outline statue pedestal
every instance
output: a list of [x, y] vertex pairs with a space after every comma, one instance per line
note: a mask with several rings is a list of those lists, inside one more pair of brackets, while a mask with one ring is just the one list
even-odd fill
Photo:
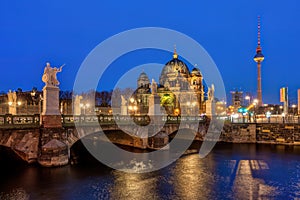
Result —
[[151, 116], [159, 116], [161, 115], [160, 104], [160, 97], [156, 94], [152, 94], [149, 96], [148, 103], [149, 101], [149, 106], [148, 115]]
[[206, 103], [206, 115], [211, 117], [212, 116], [216, 115], [215, 114], [215, 109], [216, 105], [215, 107], [215, 101], [207, 100]]
[[61, 114], [59, 110], [59, 88], [55, 86], [45, 86], [43, 89], [43, 110], [41, 118], [41, 122], [43, 126], [48, 128], [55, 127], [62, 127], [61, 116]]
[[82, 97], [83, 96], [76, 95], [74, 100], [73, 109], [73, 114], [76, 115], [81, 115], [81, 109], [80, 105]]
[[128, 114], [127, 111], [127, 106], [123, 105], [121, 107], [121, 115], [127, 115]]
[[62, 127], [62, 120], [61, 115], [42, 115], [41, 118], [41, 124], [42, 124], [44, 128], [57, 128]]

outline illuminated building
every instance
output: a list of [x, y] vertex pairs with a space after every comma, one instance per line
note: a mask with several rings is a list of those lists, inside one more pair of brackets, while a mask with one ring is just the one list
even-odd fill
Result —
[[[205, 104], [204, 105], [204, 100], [203, 77], [199, 69], [195, 67], [190, 71], [187, 66], [183, 61], [178, 58], [178, 55], [175, 48], [173, 56], [173, 59], [166, 63], [161, 72], [157, 89], [157, 93], [160, 97], [160, 103], [163, 108], [167, 114], [177, 114], [186, 113], [186, 114], [199, 113], [197, 114], [203, 113]], [[151, 93], [151, 86], [150, 81], [146, 73], [142, 72], [139, 77], [137, 83], [137, 89], [134, 93], [130, 102], [131, 106], [137, 106], [137, 113], [142, 114], [147, 114], [148, 110], [148, 98]]]

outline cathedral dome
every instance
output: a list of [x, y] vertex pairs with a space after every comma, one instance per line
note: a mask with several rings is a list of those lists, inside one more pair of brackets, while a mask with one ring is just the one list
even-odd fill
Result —
[[144, 72], [142, 72], [139, 77], [137, 83], [138, 83], [138, 87], [147, 87], [151, 84], [150, 83], [149, 79], [146, 73]]
[[188, 76], [189, 72], [187, 65], [184, 62], [179, 59], [178, 60], [177, 54], [174, 54], [173, 59], [166, 63], [162, 71], [161, 75], [166, 75], [170, 73], [174, 73], [179, 74], [177, 73], [187, 74]]
[[175, 77], [179, 75], [183, 77], [188, 78], [190, 74], [189, 75], [189, 70], [186, 64], [178, 58], [176, 51], [175, 50], [173, 57], [173, 59], [166, 63], [163, 69], [162, 70], [160, 77], [160, 84], [164, 85], [165, 81], [169, 78], [171, 77]]
[[138, 79], [141, 80], [148, 81], [149, 83], [149, 79], [146, 73], [144, 72], [142, 72], [139, 77]]

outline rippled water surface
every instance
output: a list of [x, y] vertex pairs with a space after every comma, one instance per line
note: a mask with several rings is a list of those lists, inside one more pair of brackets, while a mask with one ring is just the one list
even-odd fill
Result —
[[43, 168], [36, 166], [24, 166], [20, 164], [6, 165], [4, 160], [1, 160], [0, 185], [0, 199], [191, 199], [300, 199], [300, 146], [265, 145], [243, 144], [217, 144], [213, 151], [205, 159], [200, 159], [198, 154], [184, 156], [172, 164], [165, 168], [155, 172], [140, 174], [133, 174], [117, 171], [96, 162], [89, 162], [76, 165], [57, 168]]

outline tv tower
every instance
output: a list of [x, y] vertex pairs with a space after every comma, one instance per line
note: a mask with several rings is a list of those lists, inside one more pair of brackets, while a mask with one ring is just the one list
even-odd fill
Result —
[[258, 42], [256, 50], [256, 55], [254, 56], [254, 60], [257, 64], [257, 92], [258, 106], [262, 106], [262, 95], [261, 78], [261, 64], [264, 59], [264, 55], [262, 53], [262, 49], [260, 43], [260, 36], [261, 38], [260, 29], [261, 25], [260, 24], [260, 16], [258, 16]]

